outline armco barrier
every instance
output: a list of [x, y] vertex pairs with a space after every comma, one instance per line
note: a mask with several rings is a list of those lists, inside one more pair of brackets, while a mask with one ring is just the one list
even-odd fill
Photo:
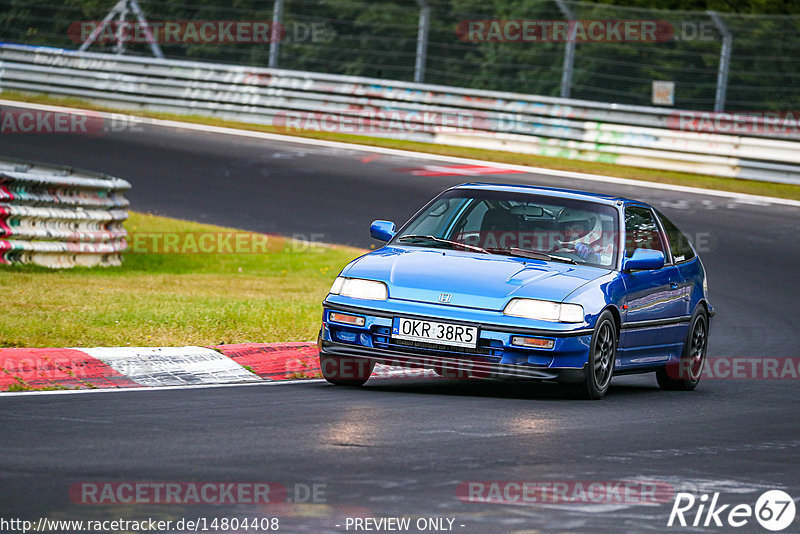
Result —
[[126, 249], [126, 232], [122, 224], [127, 217], [128, 202], [122, 193], [131, 187], [127, 181], [107, 176], [82, 172], [67, 168], [4, 160], [0, 160], [0, 263], [33, 263], [49, 267], [104, 266], [120, 265], [120, 253]]
[[716, 116], [712, 134], [690, 119], [688, 128], [680, 129], [679, 112], [671, 109], [613, 104], [296, 71], [82, 52], [2, 43], [0, 47], [0, 89], [87, 98], [114, 107], [202, 115], [287, 128], [300, 127], [472, 147], [477, 147], [729, 177], [800, 184], [800, 127], [794, 117], [783, 115], [778, 128], [769, 118], [752, 119], [742, 133], [730, 117]]

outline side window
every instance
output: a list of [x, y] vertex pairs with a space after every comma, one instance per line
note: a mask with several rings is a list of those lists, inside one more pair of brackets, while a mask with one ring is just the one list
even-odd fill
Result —
[[434, 235], [438, 237], [443, 237], [442, 234], [447, 228], [452, 219], [453, 215], [465, 201], [462, 199], [442, 198], [429, 208], [424, 217], [420, 217], [411, 225], [406, 229], [404, 233], [409, 234]]
[[630, 258], [636, 249], [649, 249], [658, 250], [665, 253], [657, 225], [650, 210], [642, 207], [628, 207], [625, 212], [626, 236], [626, 256]]
[[695, 257], [695, 254], [686, 235], [681, 232], [676, 225], [660, 212], [656, 212], [666, 233], [675, 263], [679, 263], [691, 260]]

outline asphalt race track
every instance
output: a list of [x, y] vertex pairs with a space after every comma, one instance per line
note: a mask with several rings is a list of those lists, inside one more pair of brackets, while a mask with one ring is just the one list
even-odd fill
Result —
[[[400, 378], [372, 380], [362, 389], [337, 388], [318, 381], [287, 385], [3, 397], [0, 401], [0, 510], [4, 517], [80, 519], [280, 516], [282, 532], [345, 532], [345, 517], [453, 517], [456, 532], [728, 532], [731, 527], [666, 527], [673, 498], [654, 504], [504, 504], [465, 502], [458, 499], [459, 484], [469, 481], [657, 481], [696, 495], [719, 493], [720, 504], [754, 503], [768, 489], [784, 489], [797, 500], [800, 495], [800, 378], [777, 380], [705, 379], [694, 393], [660, 392], [652, 375], [616, 378], [606, 398], [599, 402], [566, 401], [554, 388], [529, 384]], [[369, 247], [368, 225], [376, 218], [404, 221], [429, 198], [447, 186], [468, 181], [516, 182], [576, 188], [635, 197], [655, 204], [696, 240], [709, 275], [711, 300], [718, 312], [712, 324], [709, 357], [797, 357], [800, 335], [796, 301], [800, 291], [800, 209], [717, 197], [527, 174], [419, 176], [410, 171], [435, 164], [429, 160], [195, 132], [145, 125], [142, 130], [91, 137], [72, 135], [0, 135], [0, 155], [102, 171], [130, 181], [132, 209], [246, 229]], [[324, 496], [315, 504], [285, 503], [279, 506], [78, 505], [70, 502], [69, 486], [85, 481], [274, 481], [298, 492], [313, 484], [324, 484]], [[736, 532], [767, 532], [753, 520]], [[785, 532], [798, 531], [800, 518]]]

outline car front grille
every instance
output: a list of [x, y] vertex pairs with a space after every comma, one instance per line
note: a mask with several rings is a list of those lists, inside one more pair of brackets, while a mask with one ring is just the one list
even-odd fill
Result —
[[489, 357], [491, 361], [499, 361], [502, 357], [502, 344], [498, 342], [496, 348], [492, 346], [493, 341], [488, 339], [479, 339], [477, 348], [446, 346], [430, 343], [398, 339], [391, 339], [390, 334], [390, 329], [386, 327], [378, 327], [373, 329], [372, 336], [372, 342], [375, 347], [389, 349], [409, 353], [436, 356], [468, 356], [472, 355]]
[[400, 346], [408, 348], [418, 349], [430, 351], [447, 352], [454, 352], [466, 354], [471, 354], [492, 355], [492, 350], [488, 347], [484, 347], [480, 346], [475, 348], [461, 347], [444, 347], [440, 345], [429, 343], [407, 340], [395, 339], [386, 344], [389, 346]]

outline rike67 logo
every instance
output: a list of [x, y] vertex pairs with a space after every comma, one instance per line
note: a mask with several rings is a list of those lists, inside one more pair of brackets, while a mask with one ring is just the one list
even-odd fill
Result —
[[677, 494], [666, 526], [697, 527], [731, 527], [738, 528], [749, 524], [753, 519], [764, 528], [770, 531], [776, 532], [784, 530], [792, 524], [795, 518], [796, 510], [795, 502], [789, 494], [780, 490], [771, 490], [763, 493], [756, 501], [754, 506], [744, 503], [732, 505], [728, 504], [719, 504], [719, 491], [710, 496], [703, 493], [699, 498], [691, 493], [681, 492]]

